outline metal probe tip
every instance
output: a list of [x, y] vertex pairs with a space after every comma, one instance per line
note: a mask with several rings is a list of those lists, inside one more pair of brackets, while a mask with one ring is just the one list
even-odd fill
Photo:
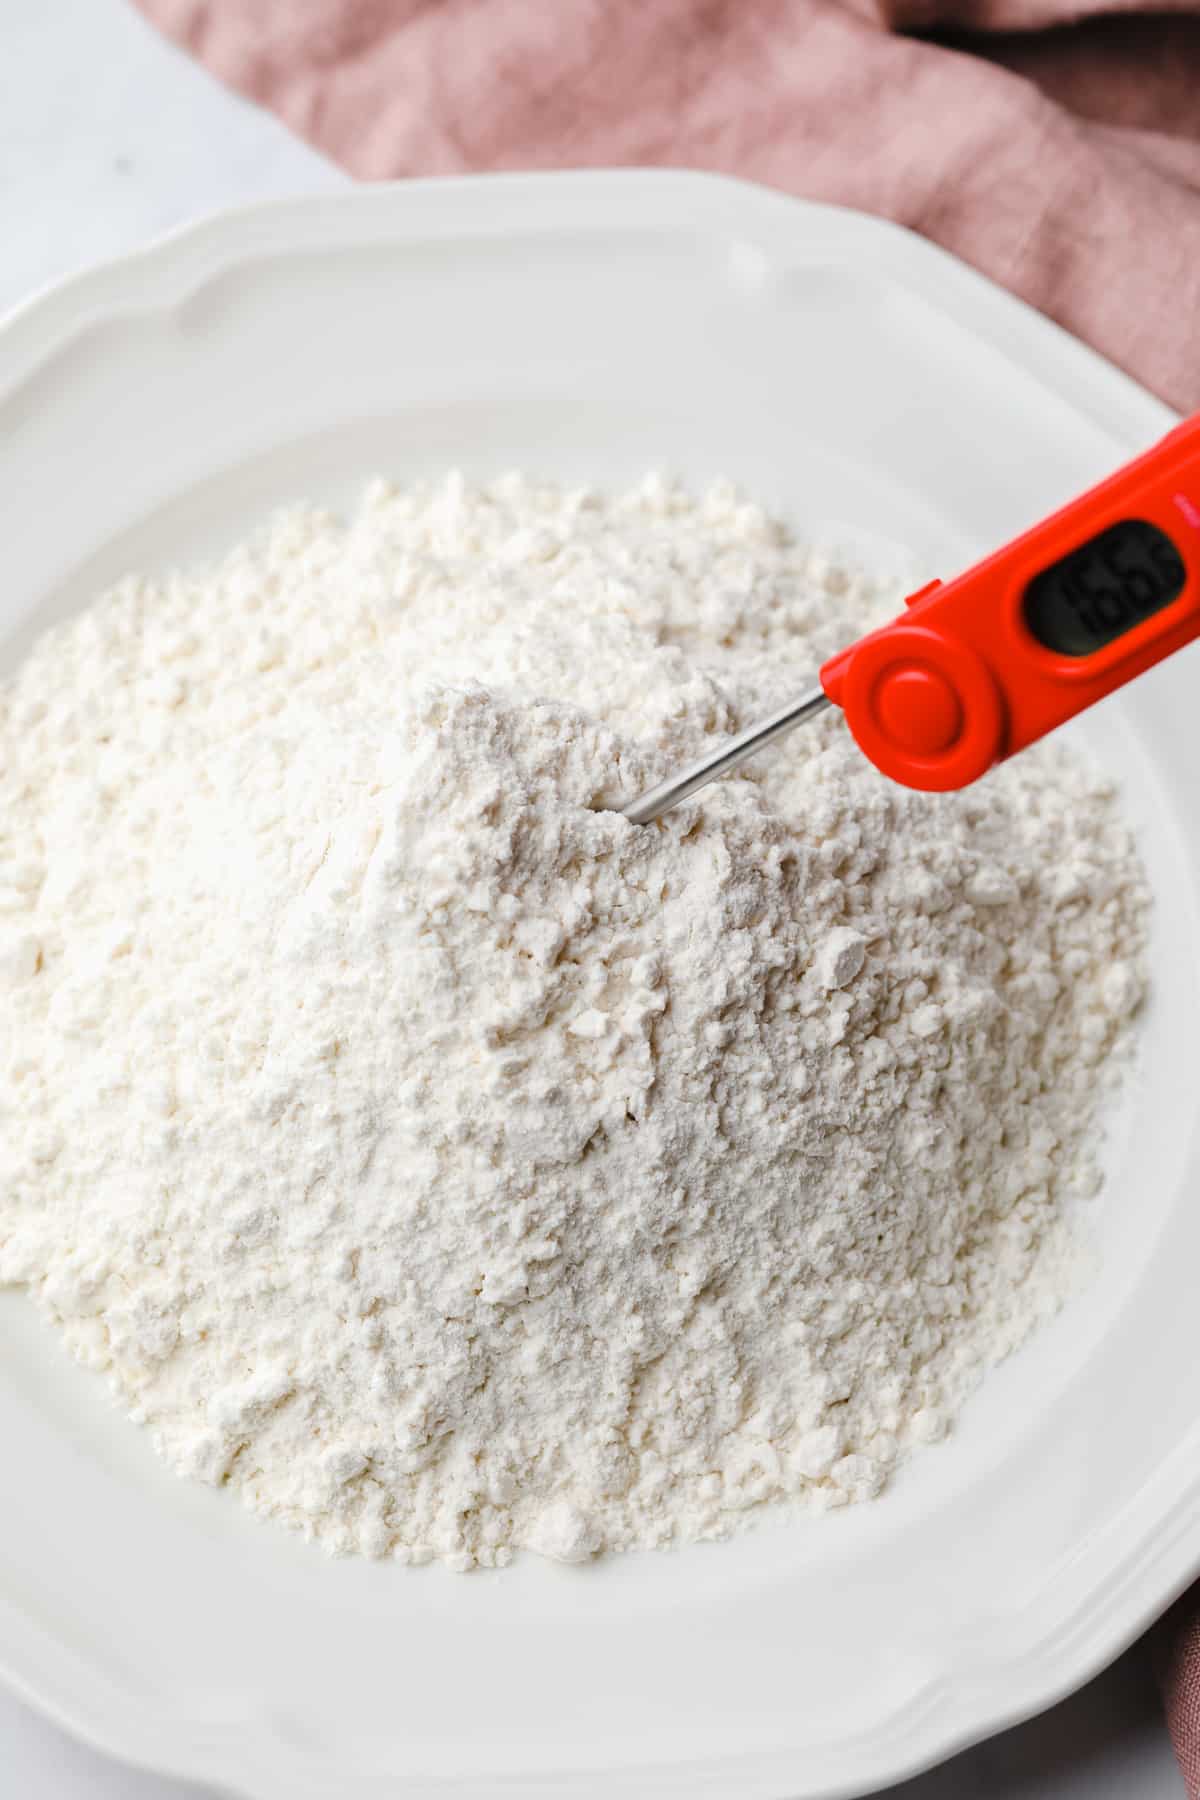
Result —
[[816, 716], [832, 704], [819, 684], [814, 683], [800, 699], [746, 730], [644, 794], [622, 810], [623, 816], [636, 825], [653, 821], [709, 783], [737, 767], [775, 740]]

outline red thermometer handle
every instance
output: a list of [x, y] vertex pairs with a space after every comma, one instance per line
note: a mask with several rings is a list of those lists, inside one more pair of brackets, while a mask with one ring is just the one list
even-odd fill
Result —
[[912, 788], [941, 791], [963, 787], [1200, 636], [1200, 415], [1177, 427], [1148, 452], [961, 575], [945, 583], [932, 582], [908, 598], [904, 615], [830, 659], [819, 672], [824, 693], [841, 709], [861, 749], [887, 776]]

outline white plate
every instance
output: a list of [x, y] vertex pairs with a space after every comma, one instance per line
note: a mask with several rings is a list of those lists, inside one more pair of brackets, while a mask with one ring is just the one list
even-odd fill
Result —
[[[1200, 799], [1189, 785], [1200, 662], [1188, 651], [1088, 720], [1083, 733], [1124, 777], [1159, 897], [1143, 1081], [1097, 1219], [1106, 1258], [1097, 1284], [984, 1388], [950, 1443], [922, 1455], [879, 1503], [836, 1517], [772, 1527], [729, 1544], [567, 1570], [531, 1561], [471, 1578], [329, 1561], [220, 1496], [176, 1483], [16, 1296], [0, 1304], [0, 1664], [17, 1687], [107, 1749], [266, 1800], [455, 1795], [825, 1797], [872, 1790], [1044, 1705], [1087, 1677], [1147, 1622], [1200, 1564], [1200, 1460], [1195, 1032]], [[125, 569], [216, 550], [273, 502], [350, 490], [368, 473], [511, 466], [619, 481], [661, 462], [695, 478], [725, 471], [794, 517], [911, 543], [922, 570], [945, 573], [1108, 470], [1171, 423], [1165, 409], [1051, 325], [922, 242], [886, 225], [711, 178], [667, 173], [502, 178], [378, 189], [227, 215], [49, 293], [0, 331], [0, 492], [5, 498], [0, 625], [13, 649]]]

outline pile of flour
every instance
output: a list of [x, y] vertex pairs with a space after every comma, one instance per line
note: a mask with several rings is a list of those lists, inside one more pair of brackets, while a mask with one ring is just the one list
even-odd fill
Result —
[[793, 694], [821, 658], [897, 608], [899, 593], [799, 544], [724, 483], [697, 501], [654, 478], [619, 500], [509, 478], [478, 490], [453, 477], [433, 488], [374, 485], [351, 523], [297, 509], [208, 573], [125, 582], [40, 644], [0, 694], [0, 1280], [29, 1288], [82, 1361], [101, 1371], [171, 1465], [340, 1550], [465, 1566], [503, 1563], [521, 1546], [561, 1559], [724, 1533], [753, 1508], [791, 1498], [821, 1510], [876, 1494], [907, 1450], [940, 1437], [974, 1383], [1070, 1291], [1078, 1270], [1072, 1201], [1094, 1191], [1096, 1118], [1142, 992], [1147, 888], [1108, 785], [1048, 745], [956, 796], [920, 796], [885, 782], [832, 714], [650, 827], [605, 811]]

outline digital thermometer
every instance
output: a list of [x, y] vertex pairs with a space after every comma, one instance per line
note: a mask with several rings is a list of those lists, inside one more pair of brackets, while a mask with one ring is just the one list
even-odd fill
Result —
[[1199, 415], [1172, 430], [1154, 448], [961, 575], [947, 582], [933, 581], [909, 597], [901, 617], [856, 641], [820, 668], [819, 687], [624, 809], [627, 817], [644, 824], [830, 704], [840, 708], [860, 748], [884, 774], [911, 788], [935, 791], [960, 789], [1200, 636], [1200, 419]]

